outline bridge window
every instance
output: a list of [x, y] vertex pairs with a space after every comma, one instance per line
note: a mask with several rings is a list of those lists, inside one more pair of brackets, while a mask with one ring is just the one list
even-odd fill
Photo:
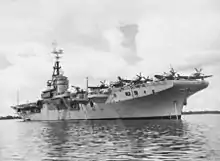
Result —
[[134, 91], [134, 94], [137, 95], [138, 95], [138, 91]]
[[130, 96], [132, 94], [129, 92], [125, 92], [126, 97], [127, 96]]
[[146, 91], [144, 89], [144, 94], [146, 94]]

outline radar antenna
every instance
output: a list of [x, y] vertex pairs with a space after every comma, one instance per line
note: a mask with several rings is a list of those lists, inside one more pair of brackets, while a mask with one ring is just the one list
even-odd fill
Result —
[[60, 60], [61, 56], [59, 55], [63, 54], [63, 50], [61, 49], [57, 49], [57, 43], [55, 40], [52, 44], [53, 48], [52, 52], [50, 53], [55, 54], [55, 63], [53, 67], [53, 71], [52, 80], [48, 80], [47, 84], [49, 85], [47, 86], [54, 86], [54, 82], [56, 78], [56, 76], [60, 75], [61, 73], [60, 69], [61, 69], [59, 58]]
[[53, 54], [57, 55], [55, 57], [56, 59], [55, 64], [53, 68], [54, 69], [53, 72], [52, 78], [53, 76], [53, 78], [59, 75], [60, 75], [60, 70], [61, 68], [59, 58], [60, 60], [60, 55], [63, 54], [63, 50], [61, 49], [57, 49], [57, 42], [55, 41], [51, 44], [53, 45], [53, 49], [52, 54]]

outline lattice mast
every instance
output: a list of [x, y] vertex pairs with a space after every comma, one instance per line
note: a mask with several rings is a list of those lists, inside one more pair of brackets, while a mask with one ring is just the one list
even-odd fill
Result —
[[53, 49], [54, 50], [50, 53], [55, 54], [55, 62], [53, 68], [52, 80], [49, 80], [48, 82], [48, 86], [53, 86], [55, 89], [55, 84], [54, 80], [55, 81], [57, 76], [61, 74], [60, 68], [61, 69], [59, 58], [60, 60], [61, 56], [59, 55], [63, 54], [63, 50], [61, 49], [57, 49], [57, 43], [55, 42], [52, 43]]

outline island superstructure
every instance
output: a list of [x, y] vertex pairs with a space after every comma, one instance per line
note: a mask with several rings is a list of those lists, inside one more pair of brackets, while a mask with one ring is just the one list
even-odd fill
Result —
[[203, 79], [212, 76], [204, 76], [201, 72], [201, 70], [196, 69], [197, 71], [193, 75], [187, 76], [182, 76], [178, 74], [171, 68], [170, 73], [166, 73], [163, 75], [155, 75], [156, 80], [146, 78], [141, 75], [137, 75], [137, 79], [133, 79], [129, 80], [118, 77], [118, 81], [112, 83], [107, 85], [103, 81], [100, 86], [88, 86], [88, 77], [87, 80], [87, 86], [85, 90], [81, 89], [80, 87], [70, 86], [68, 79], [61, 70], [60, 59], [61, 54], [63, 54], [63, 50], [54, 47], [52, 52], [55, 56], [55, 62], [53, 68], [52, 78], [47, 81], [47, 88], [41, 92], [41, 99], [37, 100], [34, 102], [23, 104], [19, 104], [12, 107], [22, 119], [27, 120], [52, 121], [53, 120], [81, 120], [104, 119], [131, 119], [154, 118], [180, 119], [182, 114], [183, 106], [187, 104], [187, 99], [192, 95], [208, 87], [209, 82]]

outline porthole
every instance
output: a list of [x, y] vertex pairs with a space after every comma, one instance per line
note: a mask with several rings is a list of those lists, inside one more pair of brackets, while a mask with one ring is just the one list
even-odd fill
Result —
[[134, 94], [137, 95], [138, 95], [138, 91], [134, 91]]
[[125, 92], [126, 97], [127, 96], [130, 96], [132, 94], [129, 92]]

